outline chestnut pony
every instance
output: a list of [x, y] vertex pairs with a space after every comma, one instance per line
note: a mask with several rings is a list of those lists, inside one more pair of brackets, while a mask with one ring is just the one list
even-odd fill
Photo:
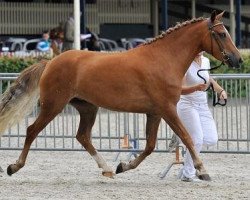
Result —
[[7, 168], [7, 172], [10, 176], [24, 166], [31, 144], [43, 128], [61, 112], [68, 102], [80, 112], [80, 123], [76, 138], [95, 160], [101, 169], [104, 176], [113, 177], [112, 169], [95, 149], [91, 142], [91, 131], [99, 107], [103, 107], [111, 110], [127, 112], [146, 113], [147, 117], [146, 130], [146, 148], [137, 158], [128, 163], [120, 163], [116, 170], [116, 174], [135, 168], [154, 150], [157, 137], [157, 130], [162, 117], [175, 133], [179, 136], [190, 152], [201, 179], [209, 180], [210, 178], [194, 148], [191, 138], [178, 117], [176, 107], [182, 88], [182, 80], [186, 71], [197, 54], [202, 51], [206, 51], [218, 59], [233, 67], [240, 67], [241, 56], [231, 39], [221, 20], [223, 13], [212, 12], [211, 17], [193, 19], [177, 25], [163, 33], [149, 42], [137, 48], [124, 52], [110, 54], [97, 52], [73, 50], [61, 54], [50, 61], [42, 61], [26, 69], [3, 96], [0, 106], [0, 132], [4, 131], [6, 127], [15, 123], [32, 108], [40, 96], [41, 111], [35, 122], [28, 127], [24, 147], [18, 160]]

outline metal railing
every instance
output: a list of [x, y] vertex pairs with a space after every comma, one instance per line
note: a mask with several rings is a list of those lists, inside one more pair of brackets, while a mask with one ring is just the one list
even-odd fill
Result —
[[[202, 152], [246, 153], [250, 153], [250, 108], [249, 104], [250, 100], [250, 74], [224, 74], [222, 75], [213, 75], [214, 78], [219, 81], [228, 93], [228, 104], [224, 107], [210, 107], [216, 123], [219, 137], [219, 141], [216, 147], [204, 148]], [[145, 133], [146, 116], [144, 114], [126, 113], [115, 112], [100, 108], [92, 132], [93, 137], [92, 141], [95, 147], [100, 151], [111, 151], [115, 152], [128, 151], [136, 152], [144, 149], [146, 140]], [[31, 149], [36, 150], [58, 150], [75, 151], [82, 150], [82, 148], [75, 138], [79, 122], [79, 114], [72, 106], [66, 106], [64, 110], [42, 131], [32, 145]], [[26, 129], [35, 119], [39, 111], [39, 106], [37, 106], [22, 122], [8, 129], [4, 135], [0, 139], [0, 149], [22, 149], [26, 133]], [[159, 128], [157, 142], [155, 152], [166, 152], [173, 132], [166, 123], [162, 121]], [[16, 78], [18, 74], [1, 73], [0, 76], [0, 88], [1, 92]], [[130, 140], [127, 147], [125, 142], [126, 137]], [[208, 101], [211, 102], [211, 97]]]

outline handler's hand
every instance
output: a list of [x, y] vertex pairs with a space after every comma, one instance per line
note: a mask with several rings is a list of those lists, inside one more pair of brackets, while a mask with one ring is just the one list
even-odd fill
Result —
[[221, 100], [222, 99], [227, 99], [227, 95], [226, 91], [222, 90], [219, 95], [219, 99]]
[[208, 85], [206, 84], [199, 84], [197, 85], [196, 86], [196, 91], [205, 91], [207, 89]]

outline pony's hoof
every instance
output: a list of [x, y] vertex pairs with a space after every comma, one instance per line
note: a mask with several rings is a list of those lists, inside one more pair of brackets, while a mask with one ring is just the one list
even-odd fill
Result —
[[12, 168], [13, 165], [9, 165], [7, 169], [7, 174], [10, 176], [15, 173]]
[[110, 178], [114, 179], [114, 173], [112, 172], [102, 172], [102, 175], [107, 177]]
[[116, 174], [124, 172], [124, 167], [126, 164], [121, 162], [117, 167], [116, 172]]
[[201, 174], [197, 176], [199, 177], [198, 178], [201, 180], [207, 181], [211, 181], [211, 179], [209, 175], [210, 174]]

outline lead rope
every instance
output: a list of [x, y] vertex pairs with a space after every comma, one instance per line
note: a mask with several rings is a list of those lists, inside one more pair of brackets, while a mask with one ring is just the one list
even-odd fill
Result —
[[[214, 108], [216, 105], [225, 106], [227, 103], [227, 99], [220, 99], [219, 97], [221, 93], [218, 95], [217, 102], [216, 101], [216, 96], [213, 84], [211, 82], [209, 86], [206, 90], [207, 91], [211, 86], [212, 91], [213, 103]], [[210, 69], [199, 69], [197, 72], [197, 76], [201, 78], [204, 82], [205, 85], [207, 83], [206, 79], [199, 74], [202, 71], [211, 71], [216, 69], [222, 66], [224, 63], [222, 62], [221, 64], [217, 66]]]

